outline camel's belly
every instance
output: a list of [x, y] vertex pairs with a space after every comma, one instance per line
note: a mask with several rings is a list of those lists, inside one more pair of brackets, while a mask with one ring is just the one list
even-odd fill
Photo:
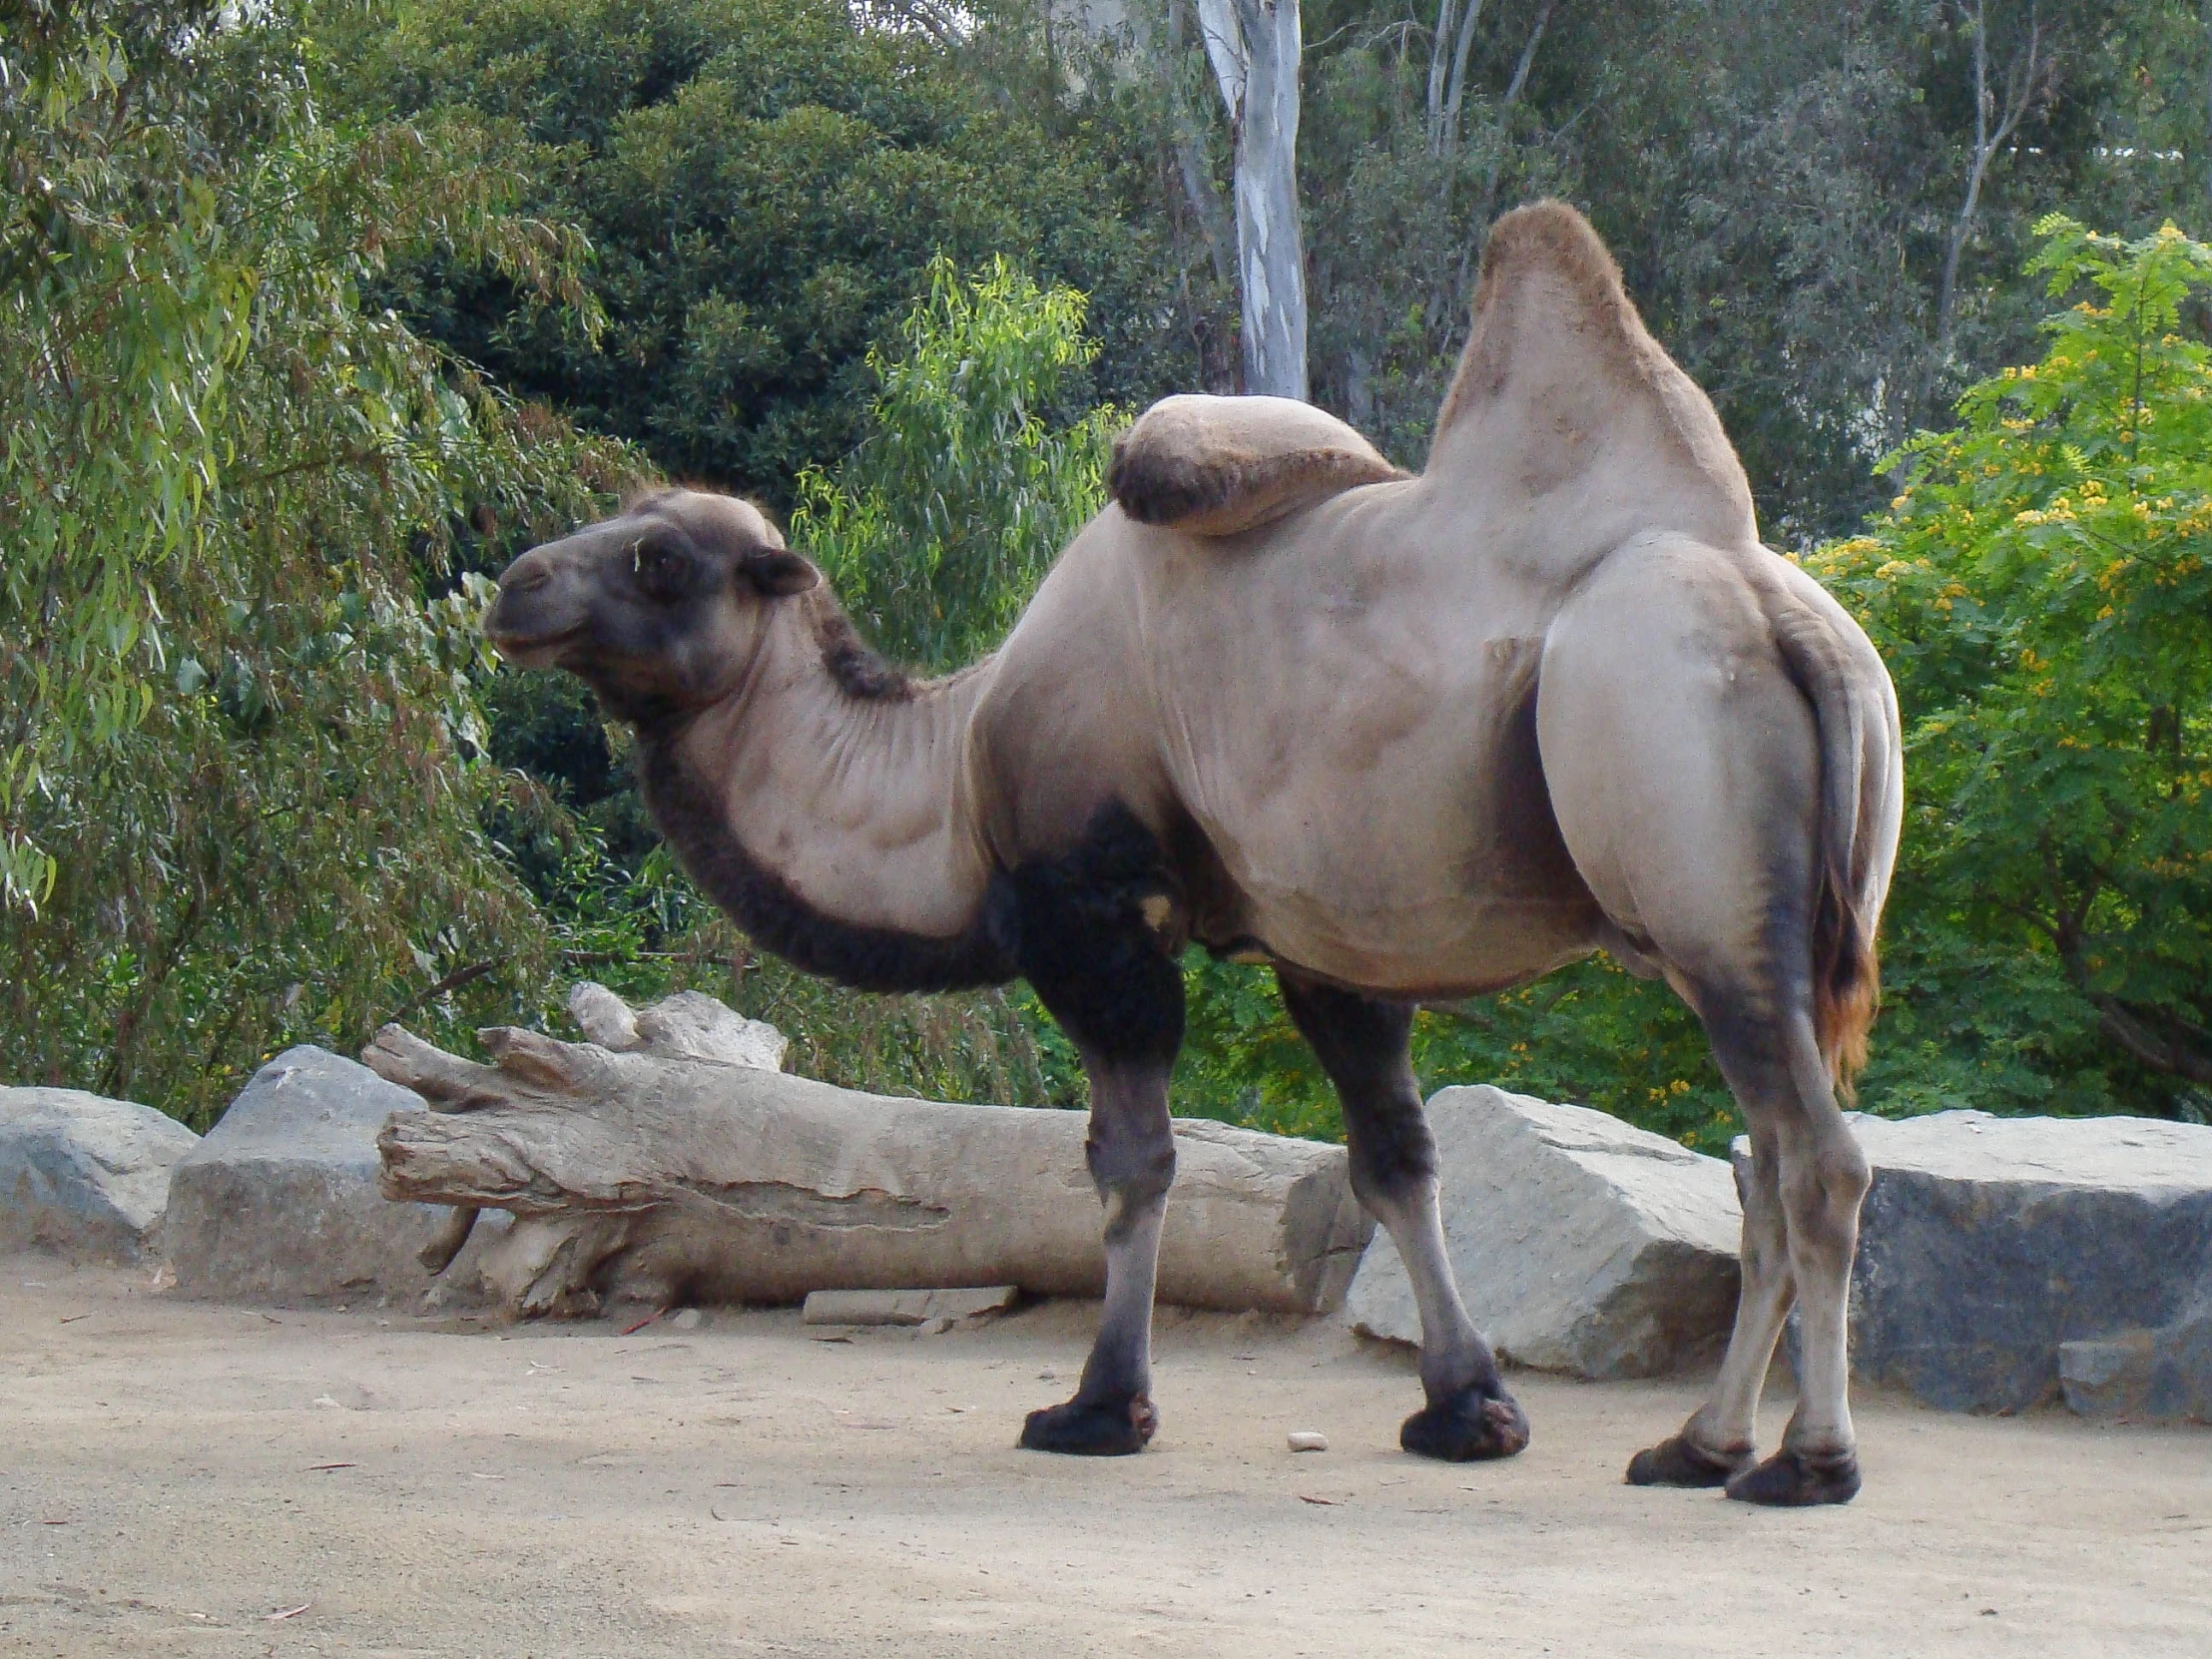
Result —
[[1239, 895], [1243, 929], [1279, 959], [1353, 985], [1400, 993], [1471, 994], [1530, 978], [1592, 949], [1600, 912], [1559, 837], [1535, 752], [1533, 726], [1511, 697], [1464, 698], [1444, 695], [1393, 737], [1371, 711], [1336, 709], [1307, 727], [1311, 739], [1287, 751], [1223, 751], [1219, 765], [1187, 799]]
[[[1216, 844], [1239, 896], [1237, 930], [1276, 959], [1350, 985], [1397, 994], [1468, 995], [1519, 982], [1587, 953], [1596, 944], [1597, 907], [1571, 869], [1547, 869], [1542, 846], [1480, 844], [1470, 839], [1449, 845], [1419, 833], [1392, 834], [1392, 825], [1318, 822], [1279, 836], [1215, 829]], [[1410, 813], [1396, 825], [1411, 830], [1419, 821]]]
[[1277, 961], [1350, 986], [1387, 995], [1447, 998], [1477, 995], [1527, 980], [1589, 953], [1597, 944], [1589, 914], [1544, 901], [1474, 902], [1348, 915], [1324, 913], [1296, 894], [1277, 902], [1254, 903], [1252, 936]]

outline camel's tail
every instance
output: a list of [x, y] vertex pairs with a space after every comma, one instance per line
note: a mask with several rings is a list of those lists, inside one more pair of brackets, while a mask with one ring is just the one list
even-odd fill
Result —
[[1822, 756], [1821, 869], [1812, 943], [1815, 1028], [1820, 1051], [1842, 1095], [1853, 1098], [1855, 1078], [1866, 1063], [1868, 1034], [1881, 1000], [1876, 932], [1888, 875], [1886, 817], [1897, 805], [1884, 799], [1893, 786], [1888, 723], [1879, 707], [1871, 708], [1848, 644], [1827, 617], [1794, 596], [1782, 596], [1769, 609], [1784, 660], [1815, 708]]

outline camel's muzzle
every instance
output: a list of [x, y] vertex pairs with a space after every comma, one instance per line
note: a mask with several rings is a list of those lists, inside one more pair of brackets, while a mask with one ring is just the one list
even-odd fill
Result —
[[499, 654], [522, 668], [557, 667], [565, 650], [583, 635], [588, 623], [568, 591], [572, 584], [560, 579], [560, 571], [536, 549], [516, 560], [500, 578], [498, 594], [483, 623], [486, 636]]

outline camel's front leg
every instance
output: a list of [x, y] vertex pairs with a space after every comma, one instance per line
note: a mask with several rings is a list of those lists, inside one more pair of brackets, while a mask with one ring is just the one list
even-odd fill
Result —
[[1343, 1106], [1354, 1189], [1363, 1204], [1391, 1235], [1411, 1284], [1422, 1328], [1420, 1372], [1427, 1404], [1402, 1423], [1399, 1443], [1407, 1451], [1458, 1462], [1514, 1455], [1529, 1443], [1528, 1420], [1502, 1382], [1493, 1354], [1471, 1322], [1452, 1276], [1441, 1223], [1435, 1151], [1409, 1061], [1410, 1007], [1366, 998], [1279, 974], [1287, 1009], [1331, 1077]]
[[1025, 1448], [1111, 1456], [1143, 1450], [1158, 1424], [1150, 1394], [1149, 1348], [1159, 1246], [1167, 1198], [1176, 1162], [1169, 1117], [1167, 1068], [1156, 1065], [1120, 1064], [1085, 1056], [1092, 1094], [1091, 1133], [1086, 1145], [1088, 1165], [1104, 1207], [1107, 1280], [1101, 1325], [1073, 1400], [1029, 1414], [1019, 1443]]
[[1155, 846], [1135, 824], [1107, 818], [1076, 855], [1015, 872], [1023, 973], [1082, 1055], [1091, 1091], [1091, 1130], [1086, 1146], [1088, 1166], [1104, 1207], [1107, 1279], [1101, 1327], [1073, 1400], [1029, 1414], [1019, 1443], [1026, 1448], [1085, 1454], [1124, 1454], [1142, 1450], [1158, 1424], [1150, 1395], [1149, 1343], [1161, 1230], [1176, 1163], [1167, 1088], [1184, 1029], [1184, 987], [1163, 926]]

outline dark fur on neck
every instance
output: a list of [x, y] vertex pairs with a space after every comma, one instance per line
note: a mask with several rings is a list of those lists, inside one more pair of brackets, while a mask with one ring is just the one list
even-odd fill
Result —
[[821, 651], [824, 669], [846, 697], [863, 701], [908, 701], [915, 695], [918, 683], [867, 646], [825, 582], [800, 598]]
[[1003, 875], [993, 874], [975, 920], [962, 935], [940, 938], [839, 921], [815, 910], [784, 877], [757, 861], [731, 830], [713, 791], [676, 753], [673, 731], [640, 731], [639, 779], [648, 809], [688, 872], [761, 946], [804, 970], [866, 991], [929, 992], [1002, 984], [1017, 976], [1013, 888]]

